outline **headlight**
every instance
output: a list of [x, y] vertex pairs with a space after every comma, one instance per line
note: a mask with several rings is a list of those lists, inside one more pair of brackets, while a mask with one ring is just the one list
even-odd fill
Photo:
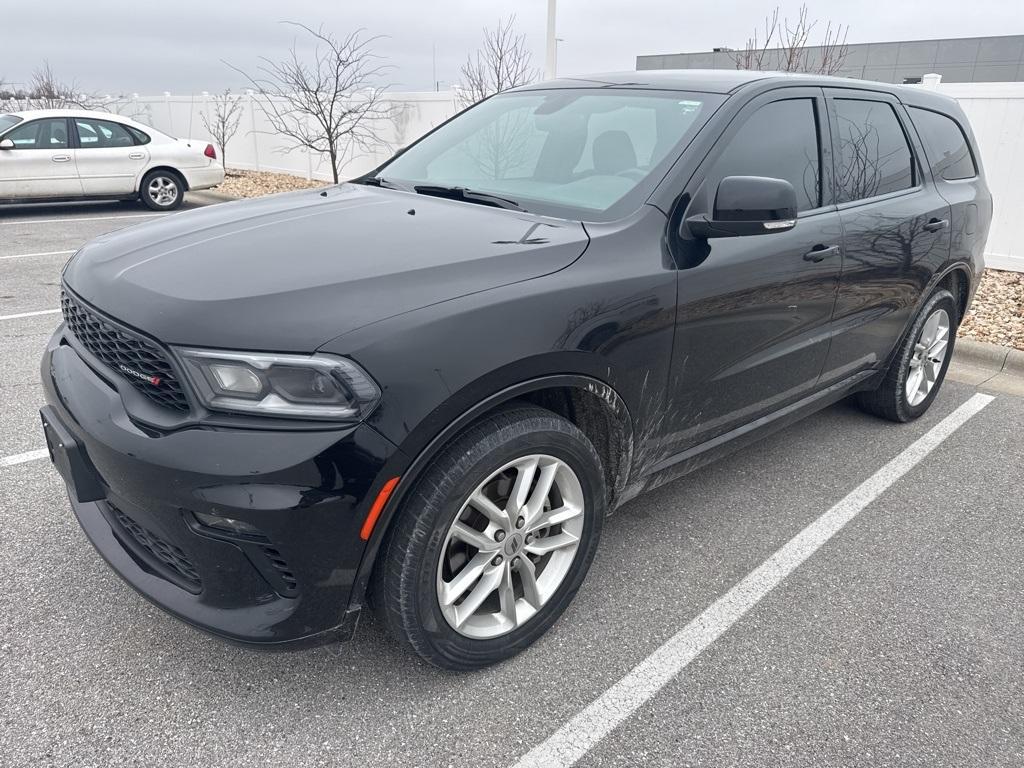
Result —
[[312, 356], [231, 352], [178, 347], [177, 352], [184, 361], [186, 372], [201, 401], [210, 409], [284, 417], [335, 420], [360, 420], [368, 414], [380, 399], [380, 390], [376, 384], [358, 365], [346, 359], [323, 355]]

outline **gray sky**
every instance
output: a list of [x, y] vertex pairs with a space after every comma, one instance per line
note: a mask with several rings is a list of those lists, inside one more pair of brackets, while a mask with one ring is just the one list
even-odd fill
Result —
[[[6, 3], [0, 21], [0, 79], [25, 83], [36, 64], [46, 57], [63, 80], [76, 79], [84, 90], [114, 93], [187, 93], [241, 86], [240, 78], [221, 62], [222, 58], [250, 70], [260, 55], [275, 57], [285, 53], [296, 33], [277, 22], [286, 19], [326, 25], [340, 35], [359, 26], [385, 37], [375, 49], [395, 67], [388, 79], [399, 91], [431, 89], [432, 45], [437, 44], [437, 79], [454, 82], [467, 53], [478, 46], [483, 26], [493, 26], [500, 16], [516, 13], [519, 29], [527, 35], [538, 68], [542, 67], [547, 0], [360, 0], [286, 0], [176, 0], [172, 3], [81, 2], [77, 0]], [[741, 46], [774, 2], [671, 2], [667, 0], [559, 0], [559, 74], [634, 69], [636, 54], [707, 50], [718, 45]], [[895, 0], [810, 0], [810, 17], [850, 25], [849, 42], [1024, 33], [1021, 0], [931, 0], [927, 3]], [[795, 17], [799, 1], [782, 2], [783, 14]]]

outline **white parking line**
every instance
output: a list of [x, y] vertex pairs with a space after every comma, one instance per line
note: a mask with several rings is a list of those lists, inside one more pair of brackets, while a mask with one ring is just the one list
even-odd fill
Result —
[[61, 309], [52, 309], [26, 312], [8, 315], [0, 315], [0, 321], [16, 319], [28, 317], [60, 313]]
[[155, 213], [151, 214], [137, 214], [119, 215], [95, 217], [80, 217], [70, 216], [58, 219], [23, 219], [7, 221], [0, 219], [0, 225], [27, 224], [62, 224], [72, 222], [97, 221], [121, 219], [146, 218], [163, 216], [172, 214], [164, 213]]
[[46, 252], [10, 255], [6, 255], [0, 256], [0, 260], [36, 257], [60, 255], [69, 255], [74, 253], [74, 250], [65, 250], [63, 251]]
[[48, 449], [40, 449], [4, 457], [0, 457], [0, 467], [6, 467], [40, 459], [48, 456]]
[[516, 763], [514, 768], [566, 768], [573, 765], [601, 740], [645, 703], [848, 523], [994, 398], [983, 394], [976, 394], [884, 466], [833, 507], [810, 524], [604, 693]]

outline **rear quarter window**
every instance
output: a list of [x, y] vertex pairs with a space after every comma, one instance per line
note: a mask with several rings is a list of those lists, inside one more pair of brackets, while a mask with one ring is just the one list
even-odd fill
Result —
[[964, 132], [958, 123], [950, 117], [924, 108], [910, 107], [908, 111], [919, 132], [927, 154], [933, 176], [945, 180], [955, 180], [977, 177], [977, 168]]

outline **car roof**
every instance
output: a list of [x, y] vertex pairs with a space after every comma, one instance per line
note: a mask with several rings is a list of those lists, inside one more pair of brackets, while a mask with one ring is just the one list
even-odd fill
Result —
[[0, 114], [8, 114], [20, 117], [24, 120], [28, 120], [53, 117], [85, 117], [120, 122], [150, 130], [154, 130], [125, 116], [110, 112], [82, 109], [67, 107], [69, 108], [31, 110], [4, 112]]
[[774, 85], [811, 86], [869, 90], [891, 94], [905, 102], [927, 103], [943, 110], [956, 109], [955, 100], [925, 89], [843, 77], [774, 71], [677, 69], [673, 70], [646, 70], [604, 73], [561, 78], [519, 87], [516, 91], [559, 88], [643, 88], [729, 94], [754, 83], [766, 87]]

